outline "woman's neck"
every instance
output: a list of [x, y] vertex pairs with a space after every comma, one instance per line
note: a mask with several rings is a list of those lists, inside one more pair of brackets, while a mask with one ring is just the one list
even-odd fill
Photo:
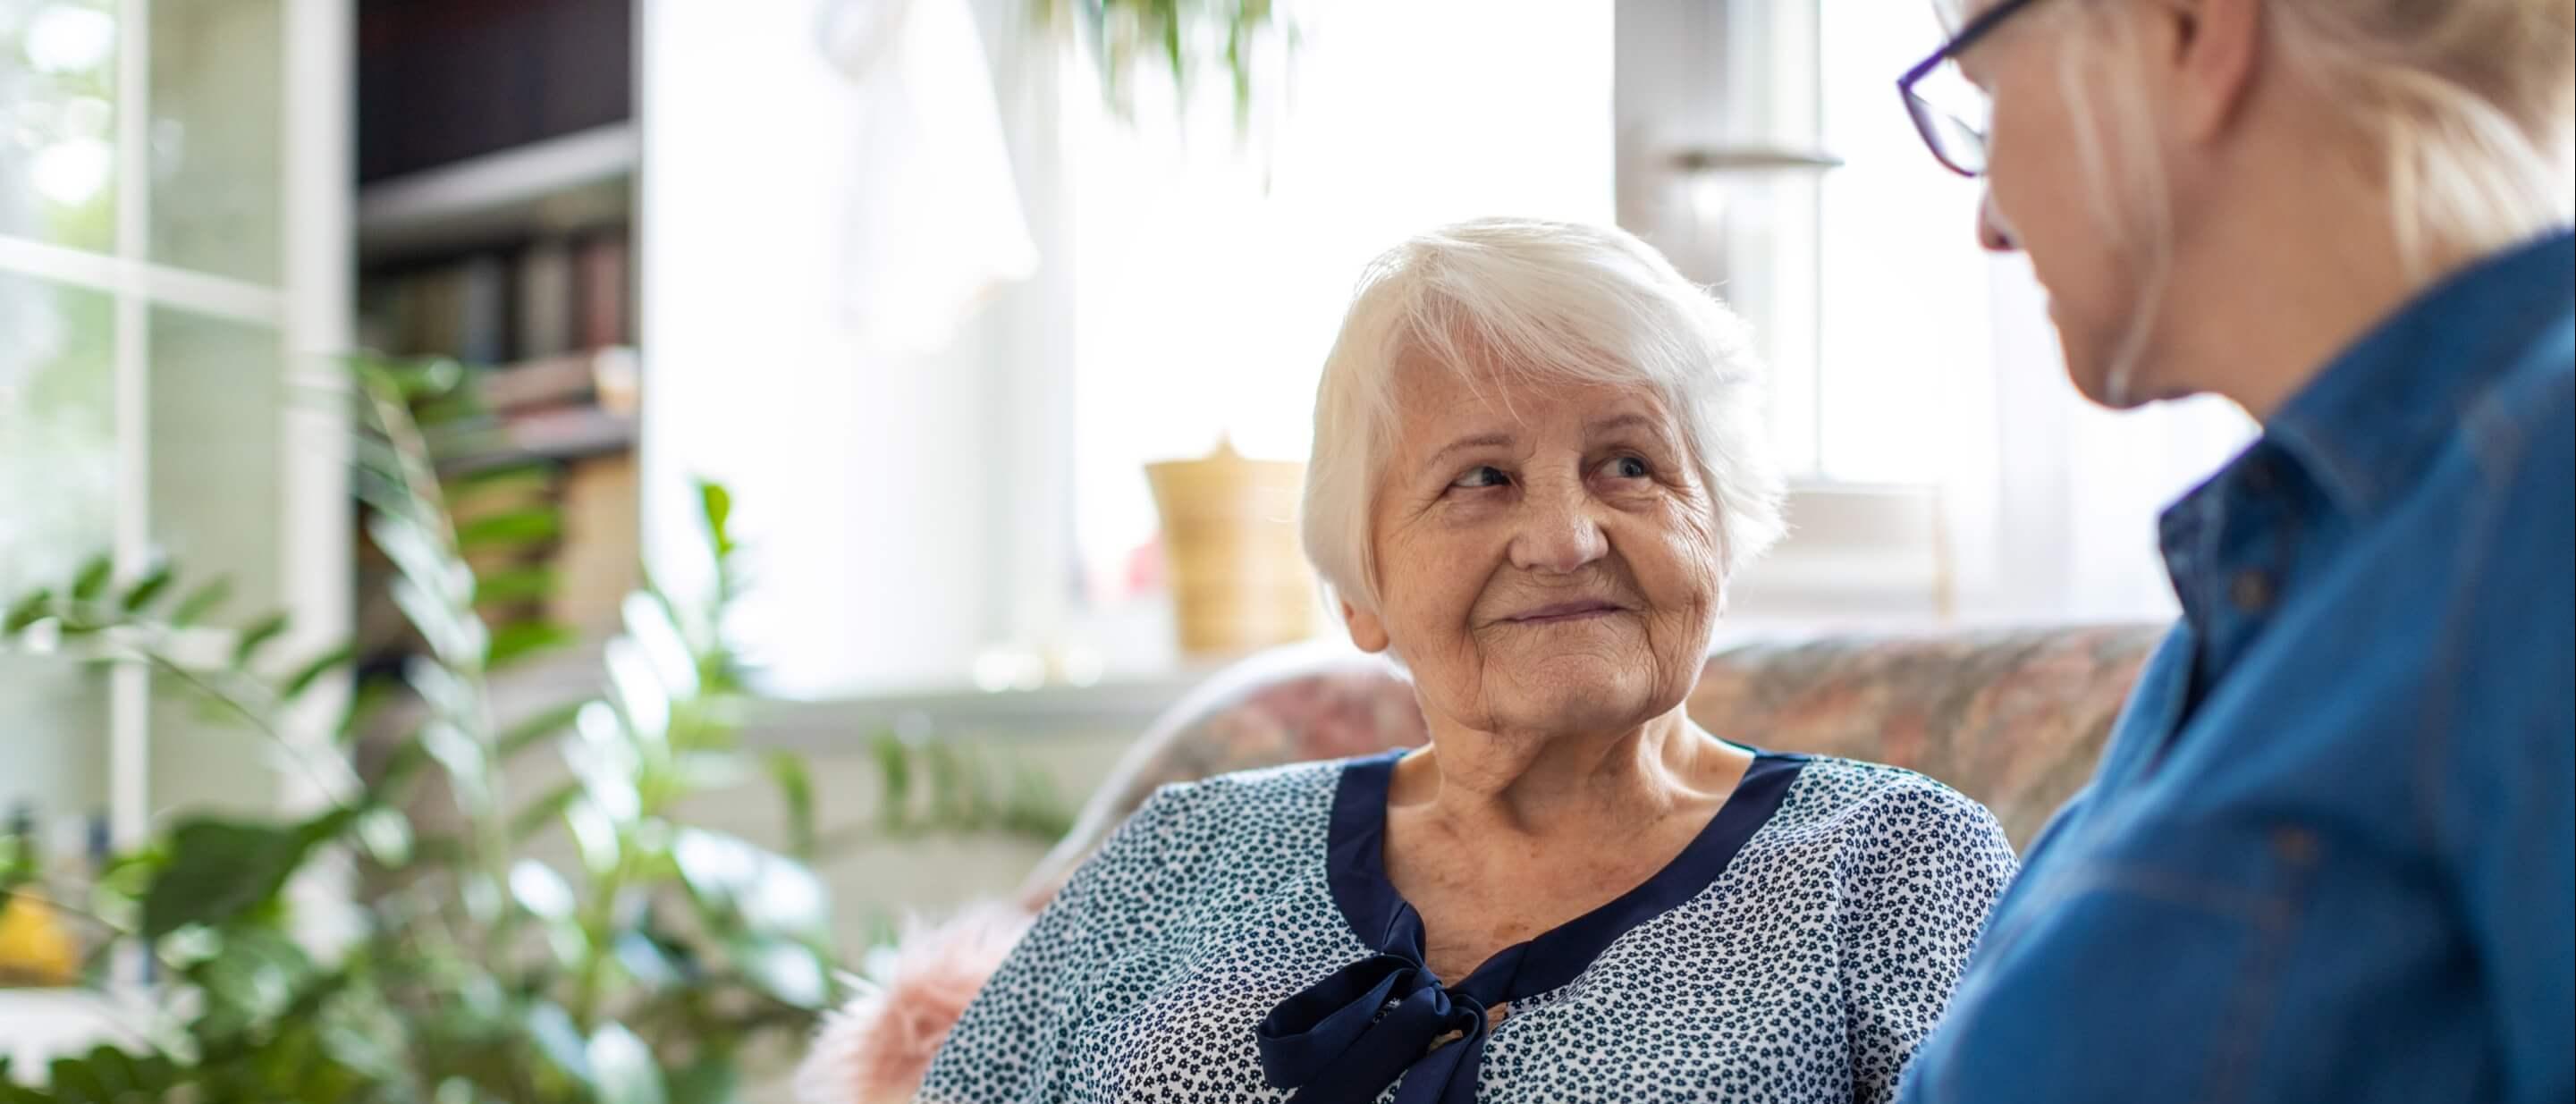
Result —
[[1557, 734], [1544, 737], [1496, 734], [1434, 721], [1430, 748], [1399, 763], [1390, 794], [1390, 808], [1433, 817], [1457, 829], [1487, 838], [1552, 837], [1643, 828], [1679, 811], [1703, 809], [1729, 795], [1753, 760], [1751, 755], [1704, 732], [1679, 707], [1640, 724], [1606, 731]]
[[2431, 284], [2511, 241], [2456, 241], [2431, 233], [2409, 245], [2393, 222], [2397, 206], [2388, 188], [2365, 172], [2321, 170], [2366, 157], [2329, 128], [2274, 119], [2283, 134], [2274, 140], [2247, 144], [2224, 187], [2194, 198], [2193, 226], [2179, 242], [2166, 292], [2164, 360], [2169, 366], [2150, 389], [2169, 395], [2208, 392], [2229, 398], [2259, 421], [2268, 422], [2342, 352]]

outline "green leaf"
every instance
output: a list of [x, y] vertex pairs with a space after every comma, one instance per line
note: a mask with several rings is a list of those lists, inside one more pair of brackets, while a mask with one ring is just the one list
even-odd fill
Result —
[[492, 634], [483, 662], [487, 669], [498, 669], [524, 658], [570, 645], [578, 641], [579, 635], [569, 628], [546, 621], [523, 621], [503, 626]]
[[332, 670], [354, 659], [354, 645], [344, 644], [296, 668], [281, 686], [280, 696], [291, 699], [301, 695]]
[[668, 1089], [669, 1104], [733, 1104], [738, 1098], [738, 1070], [729, 1055], [720, 1052], [705, 1054], [670, 1078]]
[[231, 597], [232, 584], [229, 577], [219, 577], [195, 588], [182, 599], [169, 615], [171, 626], [184, 628], [195, 624]]
[[541, 831], [558, 817], [584, 792], [584, 783], [577, 780], [560, 783], [542, 796], [523, 807], [511, 818], [510, 835], [513, 841], [524, 841]]
[[570, 1014], [558, 1004], [540, 1000], [529, 1004], [522, 1021], [523, 1029], [539, 1053], [576, 1082], [587, 1087], [594, 1083], [587, 1047]]
[[870, 744], [883, 782], [883, 792], [880, 805], [880, 819], [889, 830], [898, 830], [910, 820], [911, 794], [911, 760], [909, 749], [899, 737], [889, 732], [878, 735]]
[[513, 898], [532, 915], [547, 921], [571, 920], [578, 902], [570, 885], [557, 871], [534, 859], [522, 858], [511, 867], [509, 883]]
[[187, 974], [209, 997], [209, 1014], [223, 1018], [237, 1018], [246, 1026], [275, 1020], [308, 996], [317, 971], [308, 953], [287, 934], [263, 923], [235, 923], [218, 930], [215, 953], [188, 968]]
[[567, 732], [588, 702], [574, 702], [544, 710], [506, 728], [495, 741], [496, 757], [506, 760], [541, 741]]
[[803, 1009], [821, 1009], [828, 1001], [829, 987], [826, 966], [812, 948], [788, 939], [747, 936], [730, 942], [727, 951], [737, 969], [757, 988], [784, 1003]]
[[789, 853], [810, 861], [816, 849], [816, 826], [814, 793], [808, 766], [800, 755], [784, 750], [773, 750], [766, 757], [766, 766], [780, 793], [783, 802]]
[[413, 853], [414, 840], [410, 822], [397, 811], [391, 808], [377, 807], [368, 810], [359, 817], [355, 825], [357, 837], [370, 857], [385, 867], [398, 868], [408, 863]]
[[49, 590], [40, 589], [27, 595], [10, 607], [4, 619], [0, 619], [0, 636], [19, 634], [50, 615], [54, 597]]
[[489, 643], [482, 622], [469, 611], [463, 610], [431, 588], [444, 585], [434, 581], [427, 587], [406, 575], [394, 581], [389, 588], [390, 597], [406, 619], [420, 634], [440, 661], [450, 664], [468, 664], [484, 655]]
[[620, 606], [627, 635], [671, 700], [684, 700], [701, 695], [698, 662], [668, 601], [647, 590], [629, 594]]
[[740, 785], [750, 777], [752, 769], [743, 756], [733, 752], [685, 752], [676, 756], [672, 763], [673, 773], [684, 792], [698, 792], [729, 789]]
[[395, 691], [388, 682], [370, 678], [355, 689], [334, 730], [334, 739], [344, 745], [357, 735], [366, 722], [393, 697]]
[[380, 512], [368, 518], [366, 527], [371, 540], [393, 565], [402, 578], [421, 588], [426, 594], [446, 604], [462, 604], [471, 593], [459, 584], [464, 570], [446, 550], [433, 521], [424, 521]]
[[476, 605], [535, 602], [550, 597], [560, 589], [560, 582], [555, 571], [545, 567], [509, 568], [477, 576], [473, 600]]
[[519, 548], [553, 540], [559, 535], [561, 527], [559, 511], [541, 507], [504, 512], [462, 523], [457, 530], [457, 543], [460, 549], [470, 551]]
[[122, 600], [124, 610], [129, 613], [140, 613], [158, 597], [167, 590], [174, 580], [172, 569], [167, 564], [156, 567], [127, 589]]
[[685, 826], [674, 835], [672, 854], [683, 880], [702, 906], [721, 915], [737, 916], [756, 933], [820, 940], [829, 937], [828, 893], [819, 879], [805, 866], [733, 836]]
[[585, 795], [585, 799], [573, 801], [564, 811], [565, 822], [586, 869], [595, 877], [604, 877], [617, 869], [626, 851], [614, 822], [596, 803]]
[[54, 1057], [48, 1066], [47, 1086], [54, 1099], [67, 1102], [96, 1102], [103, 1104], [113, 1101], [118, 1090], [110, 1086], [90, 1059], [71, 1055]]
[[233, 665], [237, 667], [246, 666], [260, 649], [284, 633], [289, 625], [288, 617], [284, 612], [272, 614], [256, 623], [239, 637], [234, 650]]
[[648, 1046], [622, 1024], [612, 1022], [597, 1029], [590, 1038], [587, 1048], [587, 1059], [593, 1075], [593, 1082], [600, 1104], [668, 1104], [660, 1071]]
[[111, 578], [113, 570], [113, 560], [105, 555], [100, 555], [86, 562], [77, 574], [70, 591], [70, 598], [76, 602], [93, 602], [103, 594]]
[[301, 826], [199, 818], [182, 822], [170, 833], [168, 859], [144, 896], [141, 935], [148, 940], [157, 939], [190, 924], [219, 925], [275, 898], [314, 843]]
[[729, 555], [736, 547], [730, 534], [729, 524], [733, 506], [732, 495], [724, 484], [707, 480], [698, 480], [697, 485], [700, 502], [701, 515], [707, 526], [709, 538], [719, 558]]
[[685, 981], [685, 974], [664, 949], [647, 931], [629, 929], [616, 937], [613, 952], [620, 966], [640, 985], [648, 989], [665, 989]]
[[617, 708], [638, 740], [648, 744], [663, 744], [669, 737], [673, 700], [641, 647], [632, 637], [621, 637], [608, 642], [604, 650], [604, 659]]
[[456, 788], [458, 797], [472, 807], [485, 807], [491, 796], [485, 779], [488, 763], [483, 746], [464, 730], [444, 720], [434, 720], [423, 726], [419, 737], [420, 745], [448, 774], [450, 784]]

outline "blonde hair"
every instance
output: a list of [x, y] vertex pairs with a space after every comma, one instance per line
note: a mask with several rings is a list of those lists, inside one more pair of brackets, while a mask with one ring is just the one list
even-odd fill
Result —
[[[2388, 195], [2390, 225], [2408, 275], [2421, 281], [2450, 264], [2487, 253], [2568, 223], [2576, 209], [2576, 0], [2264, 0], [2265, 31], [2294, 76], [2343, 109], [2345, 124], [2367, 153], [2362, 167]], [[2077, 126], [2078, 157], [2093, 182], [2097, 216], [2106, 230], [2144, 256], [2137, 320], [2112, 358], [2109, 384], [2115, 403], [2127, 389], [2171, 276], [2174, 211], [2160, 172], [2112, 173], [2110, 152], [2096, 128], [2095, 92], [2107, 89], [2121, 153], [2132, 167], [2152, 167], [2155, 149], [2145, 124], [2149, 109], [2130, 42], [2118, 50], [2061, 52], [2061, 86]], [[2067, 7], [2090, 18], [2097, 46], [2113, 27], [2134, 26], [2113, 16], [2121, 0], [2087, 0]]]
[[1398, 363], [1436, 365], [1475, 381], [1485, 372], [1507, 373], [1513, 382], [1629, 385], [1651, 390], [1675, 419], [1709, 498], [1726, 574], [1760, 554], [1782, 535], [1784, 482], [1765, 445], [1755, 366], [1741, 321], [1644, 242], [1618, 229], [1537, 220], [1485, 219], [1446, 226], [1415, 236], [1375, 259], [1365, 269], [1321, 374], [1300, 525], [1307, 556], [1331, 592], [1360, 609], [1379, 609], [1370, 520], [1371, 498], [1399, 427], [1396, 397]]

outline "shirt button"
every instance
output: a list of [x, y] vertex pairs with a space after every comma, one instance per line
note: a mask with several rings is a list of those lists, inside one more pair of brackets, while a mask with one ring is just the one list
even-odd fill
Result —
[[2230, 595], [2232, 602], [2242, 611], [2248, 613], [2259, 613], [2268, 609], [2275, 598], [2273, 582], [2265, 572], [2248, 570], [2237, 574], [2231, 582]]
[[2272, 841], [2275, 851], [2282, 859], [2296, 865], [2306, 865], [2315, 859], [2318, 847], [2318, 841], [2313, 833], [2303, 828], [2281, 828], [2274, 832]]

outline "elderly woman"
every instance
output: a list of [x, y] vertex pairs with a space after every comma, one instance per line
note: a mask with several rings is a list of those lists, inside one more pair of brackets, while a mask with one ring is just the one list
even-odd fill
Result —
[[1701, 730], [1683, 713], [1734, 571], [1780, 532], [1779, 483], [1755, 442], [1756, 401], [1733, 319], [1646, 245], [1619, 231], [1523, 220], [1450, 226], [1404, 243], [1370, 268], [1323, 372], [1303, 526], [1309, 555], [1338, 598], [1352, 640], [1409, 669], [1431, 738], [1414, 753], [1275, 769], [1164, 789], [1083, 866], [961, 1018], [923, 1086], [929, 1103], [1296, 1100], [1303, 1104], [1883, 1100], [1933, 1022], [2015, 860], [1991, 815], [1930, 779], [1886, 767], [1757, 751]]
[[[2028, 871], [2002, 904], [1950, 1016], [1905, 1082], [1908, 1101], [1989, 1104], [2203, 1100], [2567, 1104], [2576, 1094], [2576, 448], [2576, 253], [2568, 156], [2576, 137], [2576, 4], [2568, 0], [1979, 0], [1965, 5], [1957, 34], [1904, 79], [1910, 111], [1944, 163], [1990, 181], [1982, 235], [1990, 249], [2025, 252], [2044, 286], [2076, 387], [2115, 408], [2197, 393], [2226, 396], [2263, 422], [2262, 438], [2164, 516], [2164, 550], [2184, 617], [2141, 678], [2091, 786], [2032, 846]], [[1931, 88], [1963, 73], [1946, 105]]]

